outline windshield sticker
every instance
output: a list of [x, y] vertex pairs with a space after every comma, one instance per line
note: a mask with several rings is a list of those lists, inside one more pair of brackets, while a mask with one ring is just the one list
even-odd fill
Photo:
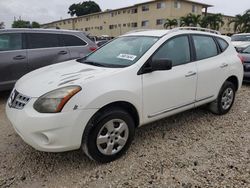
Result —
[[119, 54], [121, 55], [117, 56], [117, 58], [122, 59], [129, 60], [130, 61], [134, 61], [135, 60], [137, 56], [128, 54]]

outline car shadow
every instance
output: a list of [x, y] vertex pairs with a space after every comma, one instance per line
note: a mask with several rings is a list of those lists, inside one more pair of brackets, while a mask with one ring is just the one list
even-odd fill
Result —
[[[22, 161], [22, 169], [29, 169], [29, 171], [37, 171], [38, 167], [40, 169], [40, 173], [45, 174], [53, 172], [68, 171], [71, 169], [80, 169], [78, 170], [90, 169], [94, 170], [102, 165], [110, 165], [108, 164], [102, 164], [95, 162], [91, 160], [80, 150], [73, 151], [60, 153], [49, 153], [37, 151], [29, 146], [22, 142], [21, 146], [22, 149], [20, 149], [14, 153], [16, 160], [18, 156], [22, 156], [26, 159]], [[131, 156], [136, 161], [141, 154], [145, 152], [142, 145], [147, 145], [150, 141], [151, 137], [159, 137], [160, 139], [169, 138], [181, 132], [185, 131], [192, 130], [187, 122], [192, 121], [197, 121], [201, 115], [208, 118], [213, 115], [207, 111], [202, 108], [197, 109], [192, 110], [158, 121], [154, 122], [144, 126], [137, 129], [135, 134], [135, 138], [131, 146], [126, 154], [118, 160], [113, 162], [114, 165], [120, 162], [128, 159], [131, 160]]]

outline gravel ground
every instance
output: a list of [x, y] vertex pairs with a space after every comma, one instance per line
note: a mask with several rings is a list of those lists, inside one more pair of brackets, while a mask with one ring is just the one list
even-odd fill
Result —
[[221, 117], [215, 116], [201, 108], [192, 110], [154, 123], [143, 127], [137, 130], [134, 142], [126, 155], [114, 162], [104, 165], [91, 161], [80, 151], [52, 154], [54, 153], [44, 153], [36, 151], [24, 143], [21, 139], [14, 131], [5, 115], [4, 108], [8, 93], [0, 93], [0, 187], [116, 187], [182, 187], [186, 188], [197, 187], [250, 187], [250, 85], [244, 85], [237, 96], [235, 105], [229, 114]]

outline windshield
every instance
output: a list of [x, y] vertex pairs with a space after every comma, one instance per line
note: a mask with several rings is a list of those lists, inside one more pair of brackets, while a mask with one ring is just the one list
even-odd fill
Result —
[[137, 62], [149, 49], [158, 39], [157, 37], [135, 36], [131, 36], [127, 37], [121, 37], [114, 40], [109, 43], [88, 56], [82, 59], [78, 60], [79, 62], [93, 65], [97, 66], [110, 67], [126, 67], [131, 65]]
[[242, 53], [250, 53], [250, 46], [249, 46], [244, 50], [243, 51]]
[[232, 41], [250, 41], [250, 35], [235, 35], [233, 36], [232, 37]]

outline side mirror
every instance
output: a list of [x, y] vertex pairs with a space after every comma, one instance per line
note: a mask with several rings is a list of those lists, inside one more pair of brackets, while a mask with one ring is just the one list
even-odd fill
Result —
[[151, 66], [152, 72], [155, 71], [171, 70], [172, 68], [172, 60], [166, 59], [156, 59], [151, 61]]

